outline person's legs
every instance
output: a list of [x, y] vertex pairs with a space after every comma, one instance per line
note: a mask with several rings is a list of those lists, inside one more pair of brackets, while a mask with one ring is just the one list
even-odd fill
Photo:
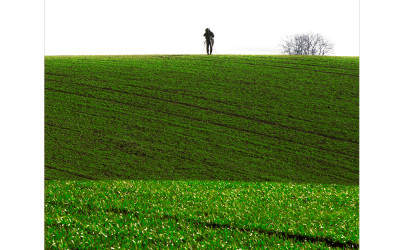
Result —
[[209, 55], [210, 42], [208, 40], [206, 43], [206, 47], [207, 55]]
[[210, 55], [211, 55], [213, 50], [214, 40], [213, 38], [210, 38], [209, 44], [210, 48]]

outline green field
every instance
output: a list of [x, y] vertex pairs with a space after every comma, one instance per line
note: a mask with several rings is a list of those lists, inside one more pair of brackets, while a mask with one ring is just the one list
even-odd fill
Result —
[[332, 247], [349, 248], [358, 246], [358, 186], [349, 186], [318, 184], [299, 184], [257, 182], [255, 183], [243, 182], [187, 181], [107, 181], [103, 182], [93, 181], [88, 182], [76, 181], [61, 182], [57, 181], [46, 186], [46, 246], [56, 246], [63, 249], [70, 248], [75, 249], [96, 246], [102, 249], [118, 248], [153, 247], [157, 246], [199, 248], [228, 248], [241, 249], [268, 247], [325, 248]]
[[45, 58], [45, 149], [46, 247], [65, 248], [117, 247], [128, 248], [148, 246], [231, 248], [275, 247], [280, 248], [347, 248], [358, 247], [359, 115], [359, 58], [354, 57], [247, 56], [154, 55], [150, 56], [49, 56]]

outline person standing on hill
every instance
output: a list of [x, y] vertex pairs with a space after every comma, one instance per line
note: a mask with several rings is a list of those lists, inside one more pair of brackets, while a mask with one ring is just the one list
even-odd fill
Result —
[[214, 43], [214, 35], [212, 31], [208, 28], [207, 29], [206, 27], [205, 32], [203, 36], [205, 37], [206, 41], [206, 45], [207, 55], [211, 55], [212, 54], [212, 50]]

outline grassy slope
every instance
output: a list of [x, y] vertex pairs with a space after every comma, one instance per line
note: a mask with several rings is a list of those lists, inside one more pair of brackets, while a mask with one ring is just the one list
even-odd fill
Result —
[[50, 181], [46, 188], [46, 248], [53, 246], [59, 249], [113, 248], [132, 249], [145, 248], [153, 249], [171, 247], [195, 249], [199, 248], [214, 249], [303, 249], [358, 248], [359, 235], [358, 230], [358, 186], [327, 184], [300, 184], [256, 182], [192, 181]]
[[45, 57], [45, 145], [46, 179], [52, 180], [87, 179], [105, 180], [128, 179], [269, 181], [358, 184], [358, 113], [359, 95], [358, 58], [332, 57], [242, 56], [78, 56], [74, 57]]
[[[226, 182], [226, 180], [305, 182], [351, 184], [358, 184], [358, 58], [251, 56], [114, 56], [96, 57], [46, 57], [46, 180], [65, 180], [46, 182], [46, 248], [119, 248], [155, 247], [162, 246], [222, 248], [228, 247], [239, 248], [299, 248], [358, 247], [358, 186], [278, 183], [270, 182]], [[195, 179], [203, 181], [121, 181], [107, 182], [66, 181], [88, 179]], [[215, 182], [208, 182], [203, 180], [224, 180]]]

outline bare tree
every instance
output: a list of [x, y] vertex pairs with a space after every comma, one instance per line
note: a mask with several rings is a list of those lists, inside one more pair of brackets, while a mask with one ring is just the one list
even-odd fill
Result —
[[325, 55], [333, 53], [333, 44], [324, 38], [320, 34], [308, 33], [306, 34], [297, 34], [284, 40], [281, 45], [283, 54], [294, 55]]

